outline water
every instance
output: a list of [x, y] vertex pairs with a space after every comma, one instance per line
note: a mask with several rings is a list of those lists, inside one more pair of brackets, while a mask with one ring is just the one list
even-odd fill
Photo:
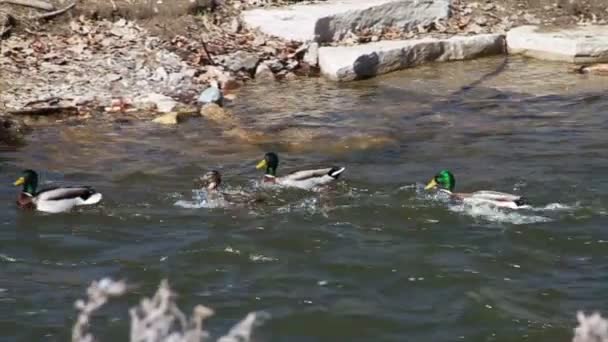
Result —
[[[1, 152], [0, 198], [6, 205], [0, 216], [0, 330], [5, 341], [68, 341], [75, 314], [73, 301], [82, 297], [89, 282], [108, 275], [138, 285], [133, 294], [109, 304], [93, 321], [94, 331], [104, 340], [125, 340], [128, 335], [128, 308], [153, 292], [163, 277], [180, 293], [179, 304], [187, 311], [200, 302], [217, 310], [210, 323], [212, 332], [218, 335], [252, 310], [266, 310], [273, 318], [256, 332], [257, 341], [570, 341], [576, 309], [608, 311], [606, 296], [608, 288], [608, 183], [606, 78], [568, 74], [564, 65], [513, 58], [496, 77], [485, 79], [466, 92], [456, 92], [501, 65], [501, 59], [426, 66], [362, 82], [338, 85], [315, 79], [268, 88], [246, 87], [231, 108], [246, 130], [267, 134], [263, 143], [251, 144], [222, 133], [221, 124], [197, 119], [171, 129], [143, 122], [117, 123], [101, 120], [75, 126], [51, 127], [35, 131], [26, 147]], [[10, 186], [23, 168], [39, 169], [43, 182], [90, 184], [104, 194], [103, 205], [58, 215], [18, 212], [13, 205], [17, 189]], [[322, 193], [260, 188], [255, 164], [267, 150], [277, 151], [281, 158], [279, 173], [312, 166], [345, 165], [347, 169], [338, 185]], [[532, 207], [515, 211], [480, 205], [460, 205], [421, 190], [424, 183], [443, 167], [454, 171], [458, 191], [489, 189], [527, 195]], [[210, 206], [193, 181], [210, 169], [221, 170], [228, 191], [246, 191], [264, 198], [263, 203], [234, 207]]]

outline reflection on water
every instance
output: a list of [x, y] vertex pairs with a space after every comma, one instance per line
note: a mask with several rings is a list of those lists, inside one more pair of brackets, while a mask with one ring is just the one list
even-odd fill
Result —
[[[238, 120], [238, 134], [226, 133], [222, 120], [193, 119], [177, 127], [160, 127], [148, 122], [110, 123], [100, 118], [77, 126], [44, 128], [33, 133], [27, 146], [2, 154], [0, 195], [7, 208], [0, 216], [0, 303], [0, 327], [9, 340], [66, 340], [73, 315], [72, 303], [91, 280], [107, 276], [126, 279], [138, 285], [141, 293], [152, 293], [161, 278], [168, 277], [186, 308], [200, 302], [216, 309], [219, 332], [232, 325], [247, 312], [263, 309], [274, 317], [259, 330], [259, 339], [277, 341], [461, 340], [474, 341], [569, 341], [576, 309], [608, 309], [598, 300], [607, 290], [606, 224], [608, 191], [606, 79], [565, 73], [565, 65], [519, 59], [508, 60], [504, 71], [470, 88], [465, 87], [501, 65], [502, 58], [479, 61], [431, 65], [356, 83], [336, 84], [314, 79], [291, 84], [245, 87], [229, 108]], [[39, 169], [43, 183], [91, 184], [105, 195], [102, 206], [82, 208], [71, 214], [51, 215], [17, 212], [13, 206], [16, 190], [10, 185], [23, 168]], [[259, 187], [255, 163], [270, 149], [280, 153], [279, 175], [298, 169], [338, 164], [348, 166], [337, 185], [324, 193]], [[449, 202], [421, 190], [422, 184], [444, 167], [452, 170], [458, 178], [457, 188], [463, 192], [484, 189], [524, 194], [534, 205], [517, 211]], [[212, 203], [193, 181], [210, 169], [220, 170], [227, 190], [249, 192], [265, 199], [252, 207]], [[95, 323], [103, 339], [126, 337], [128, 300], [106, 309]], [[244, 133], [264, 139], [247, 141], [238, 135]]]

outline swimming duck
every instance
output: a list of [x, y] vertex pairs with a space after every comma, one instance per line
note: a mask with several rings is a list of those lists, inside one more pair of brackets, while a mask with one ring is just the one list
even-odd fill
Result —
[[220, 172], [216, 170], [211, 170], [204, 175], [200, 180], [206, 188], [210, 200], [214, 200], [218, 202], [224, 201], [231, 204], [249, 204], [262, 201], [263, 200], [243, 191], [229, 192], [221, 191], [220, 186], [222, 179]]
[[528, 204], [527, 200], [523, 197], [511, 194], [493, 191], [489, 191], [483, 190], [470, 193], [454, 193], [453, 190], [455, 187], [455, 178], [449, 170], [442, 170], [433, 177], [428, 183], [424, 189], [427, 190], [435, 188], [439, 188], [439, 190], [448, 194], [453, 198], [464, 201], [470, 200], [490, 203], [499, 207], [505, 207], [513, 209], [516, 209]]
[[278, 156], [275, 152], [269, 152], [265, 154], [264, 159], [259, 162], [256, 167], [258, 169], [265, 169], [264, 183], [274, 183], [283, 186], [290, 187], [294, 187], [302, 189], [309, 190], [319, 186], [326, 185], [337, 180], [341, 173], [345, 172], [345, 167], [335, 167], [311, 170], [305, 170], [294, 172], [285, 176], [279, 177], [275, 176], [279, 161]]
[[52, 187], [37, 192], [38, 180], [38, 176], [36, 172], [30, 169], [23, 171], [23, 176], [13, 183], [16, 187], [22, 184], [23, 188], [17, 199], [17, 206], [22, 209], [29, 209], [52, 213], [66, 212], [70, 210], [75, 206], [92, 205], [100, 202], [103, 196], [92, 188], [87, 186]]

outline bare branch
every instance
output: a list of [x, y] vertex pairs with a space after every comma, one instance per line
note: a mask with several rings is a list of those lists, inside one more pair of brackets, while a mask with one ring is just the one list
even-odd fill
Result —
[[9, 4], [25, 6], [44, 10], [51, 11], [55, 9], [53, 5], [50, 3], [44, 1], [38, 0], [0, 0], [0, 3], [5, 3]]
[[75, 2], [71, 4], [62, 9], [61, 9], [51, 12], [35, 16], [30, 19], [34, 20], [49, 19], [62, 14], [75, 7], [76, 3], [77, 2]]

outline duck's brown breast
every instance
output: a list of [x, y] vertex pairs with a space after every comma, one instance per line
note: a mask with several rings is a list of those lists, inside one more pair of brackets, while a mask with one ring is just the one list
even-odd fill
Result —
[[23, 193], [20, 193], [17, 199], [16, 203], [19, 208], [24, 209], [31, 210], [35, 209], [35, 205], [33, 202], [33, 197]]

